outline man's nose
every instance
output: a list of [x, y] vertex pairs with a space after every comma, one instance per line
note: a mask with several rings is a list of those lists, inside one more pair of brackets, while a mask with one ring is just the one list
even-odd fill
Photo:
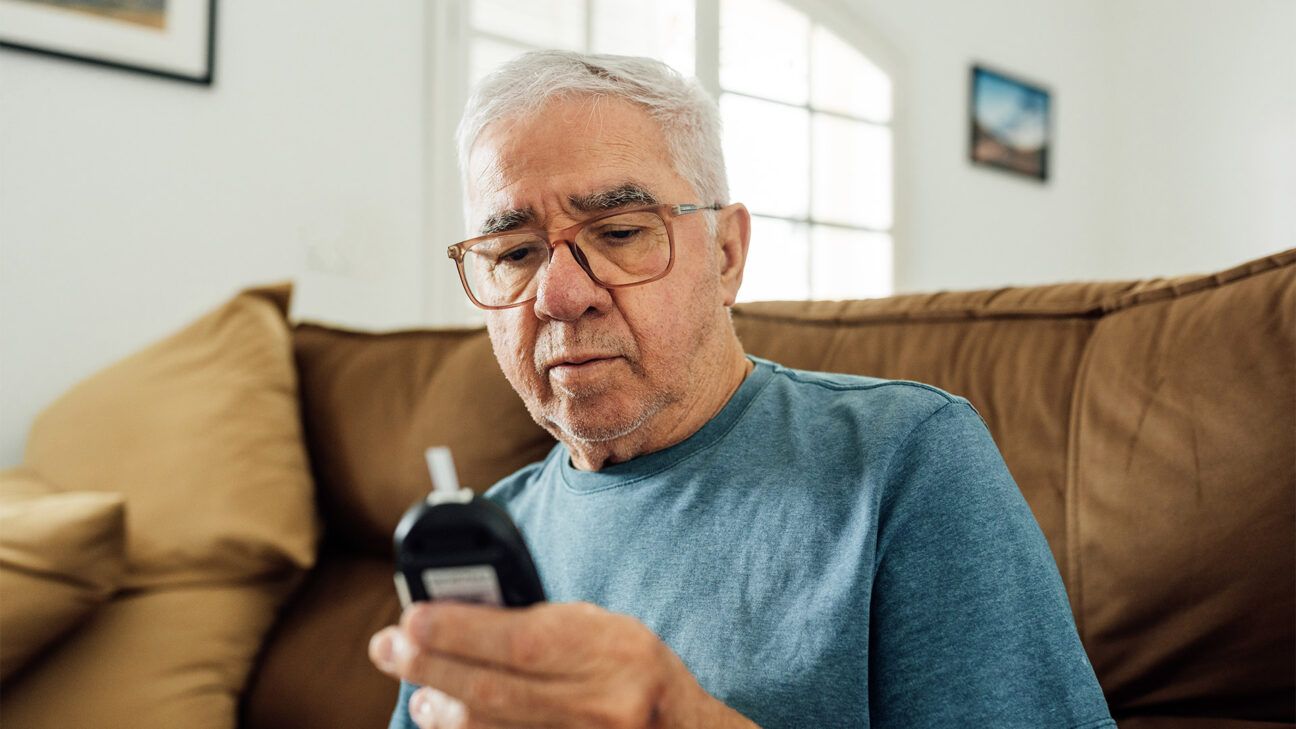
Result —
[[557, 244], [548, 263], [537, 275], [539, 279], [534, 309], [538, 317], [564, 321], [574, 321], [592, 310], [599, 313], [607, 312], [613, 302], [609, 291], [596, 284], [576, 259], [577, 253], [573, 244], [564, 242]]

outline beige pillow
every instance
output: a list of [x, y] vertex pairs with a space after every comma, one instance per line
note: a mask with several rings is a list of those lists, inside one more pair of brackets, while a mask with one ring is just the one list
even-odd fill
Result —
[[29, 474], [16, 470], [0, 472], [0, 679], [5, 681], [50, 643], [83, 620], [115, 591], [123, 570], [124, 528], [123, 498], [120, 494], [83, 492], [53, 493], [49, 486]]
[[[261, 641], [288, 586], [251, 584], [239, 586], [162, 588], [122, 594], [100, 608], [87, 624], [4, 688], [2, 725], [7, 729], [35, 729], [43, 727], [129, 727], [133, 729], [233, 729], [237, 723], [238, 700]], [[355, 641], [360, 656], [367, 636], [337, 636], [338, 640]]]
[[235, 727], [237, 700], [275, 613], [302, 570], [313, 564], [318, 530], [311, 479], [302, 438], [290, 330], [277, 305], [260, 295], [243, 294], [175, 334], [111, 366], [74, 387], [37, 418], [28, 437], [25, 466], [60, 488], [82, 491], [121, 491], [128, 504], [124, 588], [84, 625], [4, 687], [4, 726]]
[[36, 419], [27, 442], [24, 465], [48, 481], [66, 490], [122, 492], [128, 504], [126, 588], [257, 578], [288, 573], [313, 564], [316, 535], [312, 485], [302, 439], [290, 331], [274, 302], [245, 293], [175, 334], [99, 372], [71, 389]]

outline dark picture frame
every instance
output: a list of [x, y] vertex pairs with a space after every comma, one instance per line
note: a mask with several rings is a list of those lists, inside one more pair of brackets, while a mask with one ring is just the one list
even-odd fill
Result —
[[118, 69], [210, 87], [214, 81], [215, 57], [216, 0], [0, 0], [0, 48]]
[[969, 72], [969, 158], [973, 164], [1011, 173], [1042, 182], [1048, 181], [1053, 140], [1053, 94], [1046, 86], [975, 63]]

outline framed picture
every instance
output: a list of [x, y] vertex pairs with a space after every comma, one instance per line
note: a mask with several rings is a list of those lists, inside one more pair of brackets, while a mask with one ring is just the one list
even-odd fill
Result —
[[1048, 180], [1050, 148], [1052, 144], [1051, 107], [1051, 94], [1046, 88], [979, 65], [973, 65], [970, 76], [970, 158], [973, 163], [1011, 172], [1041, 181]]
[[215, 15], [215, 0], [0, 0], [0, 47], [33, 52], [210, 86], [213, 78]]

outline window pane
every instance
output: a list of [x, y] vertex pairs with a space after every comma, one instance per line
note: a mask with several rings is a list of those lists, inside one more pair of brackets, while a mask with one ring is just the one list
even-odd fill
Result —
[[808, 243], [808, 225], [760, 217], [753, 217], [751, 241], [744, 271], [743, 282], [737, 297], [739, 301], [784, 300], [801, 300], [809, 298]]
[[581, 0], [473, 0], [470, 4], [470, 24], [473, 29], [517, 40], [533, 46], [574, 50], [583, 50], [585, 34], [585, 3]]
[[470, 42], [469, 57], [469, 88], [475, 87], [482, 77], [512, 58], [528, 50], [525, 46], [509, 44], [482, 37], [475, 37]]
[[816, 299], [847, 299], [885, 297], [893, 294], [892, 267], [892, 241], [890, 235], [864, 232], [830, 226], [815, 225], [812, 231], [811, 267], [812, 277], [812, 296]]
[[723, 127], [723, 144], [732, 201], [743, 202], [754, 212], [778, 216], [805, 218], [808, 212], [809, 146], [809, 123], [808, 110], [722, 93], [720, 104]]
[[726, 89], [804, 105], [808, 98], [809, 21], [805, 15], [776, 0], [724, 0], [721, 5], [720, 30], [720, 84]]
[[824, 27], [815, 25], [812, 35], [812, 54], [811, 70], [812, 104], [818, 108], [859, 116], [870, 120], [882, 122], [889, 121], [892, 113], [891, 80], [886, 74], [852, 46]]
[[591, 52], [643, 56], [660, 59], [687, 76], [693, 76], [695, 72], [694, 24], [695, 16], [693, 0], [658, 0], [649, 4], [639, 0], [592, 0], [592, 25]]
[[815, 113], [813, 147], [813, 218], [879, 229], [889, 229], [892, 223], [892, 175], [891, 131], [886, 127]]

